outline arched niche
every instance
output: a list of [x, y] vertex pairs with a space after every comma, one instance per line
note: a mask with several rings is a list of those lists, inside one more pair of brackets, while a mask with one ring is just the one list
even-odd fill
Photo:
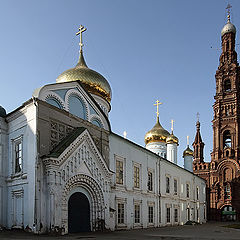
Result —
[[68, 100], [69, 102], [69, 111], [70, 113], [75, 115], [78, 116], [78, 117], [86, 120], [87, 118], [86, 111], [86, 107], [84, 103], [79, 96], [73, 94], [71, 95], [70, 95]]

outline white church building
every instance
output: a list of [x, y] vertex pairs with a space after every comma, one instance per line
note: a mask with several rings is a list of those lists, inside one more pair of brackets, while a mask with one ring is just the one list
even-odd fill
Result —
[[[56, 83], [46, 85], [34, 91], [31, 98], [9, 114], [0, 106], [0, 226], [7, 228], [21, 228], [30, 230], [36, 233], [41, 233], [53, 231], [65, 234], [72, 232], [142, 228], [185, 224], [187, 221], [206, 222], [206, 182], [192, 173], [193, 151], [188, 147], [184, 152], [185, 169], [177, 165], [177, 156], [178, 138], [161, 126], [158, 114], [156, 125], [145, 136], [146, 148], [128, 140], [112, 132], [108, 116], [111, 109], [111, 89], [109, 84], [103, 76], [88, 67], [83, 57], [82, 44], [80, 41], [80, 55], [77, 65], [58, 76]], [[80, 36], [85, 29], [81, 26], [79, 30]]]

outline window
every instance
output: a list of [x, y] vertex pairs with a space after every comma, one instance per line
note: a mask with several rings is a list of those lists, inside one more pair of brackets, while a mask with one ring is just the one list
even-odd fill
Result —
[[231, 91], [231, 81], [228, 79], [224, 81], [224, 91], [228, 92]]
[[186, 184], [186, 196], [188, 199], [190, 195], [189, 190], [190, 192], [189, 185], [190, 184]]
[[178, 222], [178, 209], [174, 209], [174, 221], [177, 222]]
[[140, 223], [140, 205], [139, 204], [135, 204], [134, 208], [135, 216], [134, 214], [135, 223]]
[[199, 209], [197, 209], [196, 213], [197, 217], [196, 215], [197, 221], [199, 221]]
[[71, 95], [69, 98], [69, 111], [70, 113], [75, 115], [79, 117], [79, 118], [86, 119], [86, 107], [83, 101], [79, 96], [75, 95]]
[[139, 174], [140, 170], [138, 166], [134, 166], [134, 186], [135, 188], [139, 188], [140, 186], [140, 178]]
[[166, 210], [166, 222], [169, 223], [170, 223], [170, 207], [167, 207]]
[[148, 206], [148, 213], [149, 223], [153, 223], [153, 206]]
[[229, 130], [226, 130], [223, 134], [223, 141], [224, 147], [228, 147], [231, 148], [231, 135]]
[[168, 177], [166, 177], [166, 193], [170, 193], [170, 178]]
[[124, 222], [124, 203], [118, 203], [118, 224], [123, 224]]
[[224, 187], [224, 198], [226, 199], [230, 199], [231, 197], [231, 188], [229, 183], [227, 183]]
[[174, 195], [177, 195], [178, 191], [178, 184], [177, 179], [174, 179]]
[[123, 162], [118, 160], [116, 160], [116, 183], [119, 184], [123, 184]]
[[148, 189], [149, 191], [153, 191], [153, 176], [152, 172], [149, 171], [148, 174]]
[[14, 160], [15, 162], [14, 161], [15, 166], [14, 173], [18, 173], [22, 171], [22, 140], [20, 139], [14, 142]]
[[196, 199], [199, 200], [199, 189], [200, 188], [196, 187]]

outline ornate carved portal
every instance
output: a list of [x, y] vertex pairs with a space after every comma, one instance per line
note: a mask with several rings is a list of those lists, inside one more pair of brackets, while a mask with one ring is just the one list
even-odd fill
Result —
[[94, 231], [97, 230], [98, 225], [100, 221], [104, 221], [105, 217], [105, 209], [104, 198], [103, 193], [96, 181], [92, 178], [86, 175], [80, 174], [69, 179], [69, 181], [67, 182], [63, 191], [62, 200], [61, 206], [62, 206], [61, 210], [62, 214], [62, 228], [64, 228], [64, 232], [68, 234], [68, 215], [69, 211], [68, 206], [69, 206], [68, 202], [70, 197], [72, 196], [72, 192], [76, 189], [82, 188], [83, 189], [89, 194], [90, 216], [90, 230]]

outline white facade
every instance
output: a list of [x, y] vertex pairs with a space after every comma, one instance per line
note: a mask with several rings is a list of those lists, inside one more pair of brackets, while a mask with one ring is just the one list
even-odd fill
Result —
[[168, 160], [173, 163], [177, 164], [177, 144], [175, 143], [168, 143], [167, 146], [167, 158], [166, 156], [167, 160]]
[[[0, 188], [1, 198], [0, 215], [1, 225], [8, 228], [28, 228], [37, 233], [49, 231], [55, 231], [63, 234], [68, 233], [69, 229], [70, 199], [76, 193], [80, 193], [85, 196], [89, 203], [89, 230], [95, 231], [101, 228], [99, 223], [103, 222], [105, 228], [113, 230], [118, 229], [143, 228], [182, 224], [189, 220], [196, 221], [202, 223], [206, 221], [206, 208], [205, 181], [171, 162], [128, 140], [79, 118], [38, 99], [31, 99], [20, 108], [9, 114], [5, 119], [1, 118], [0, 150], [1, 169]], [[16, 146], [21, 143], [21, 153], [20, 170], [16, 171]], [[67, 129], [71, 130], [69, 134], [60, 138], [61, 131], [67, 133]], [[122, 174], [119, 175], [119, 166], [122, 167]], [[101, 119], [104, 124], [107, 119]], [[70, 136], [69, 142], [65, 141]], [[187, 184], [189, 193], [187, 196]]]
[[[111, 208], [115, 209], [115, 214], [110, 215], [113, 219], [112, 223], [115, 224], [115, 229], [130, 228], [139, 228], [154, 227], [170, 225], [181, 225], [185, 223], [189, 220], [201, 223], [206, 222], [206, 210], [205, 181], [180, 167], [160, 157], [129, 141], [124, 139], [117, 135], [111, 133], [110, 138], [110, 168], [115, 172], [111, 194], [111, 200], [110, 204]], [[121, 161], [123, 164], [123, 183], [119, 184], [116, 180], [117, 166], [116, 161]], [[139, 187], [134, 186], [134, 167], [138, 167], [140, 172], [139, 177]], [[118, 208], [119, 203], [124, 203], [124, 223], [119, 219]], [[136, 222], [135, 205], [140, 205], [140, 223]], [[149, 183], [148, 174], [152, 172], [152, 189], [149, 191]], [[153, 221], [149, 221], [151, 216], [149, 216], [149, 208], [153, 207]], [[167, 215], [168, 210], [170, 215]], [[176, 185], [174, 189], [174, 184]], [[188, 194], [187, 192], [188, 185]]]
[[187, 171], [193, 172], [193, 156], [191, 155], [185, 155], [184, 158], [184, 169], [189, 170]]
[[164, 158], [168, 157], [167, 156], [167, 146], [165, 142], [150, 142], [152, 143], [148, 143], [146, 146], [146, 150], [147, 149], [151, 151]]

